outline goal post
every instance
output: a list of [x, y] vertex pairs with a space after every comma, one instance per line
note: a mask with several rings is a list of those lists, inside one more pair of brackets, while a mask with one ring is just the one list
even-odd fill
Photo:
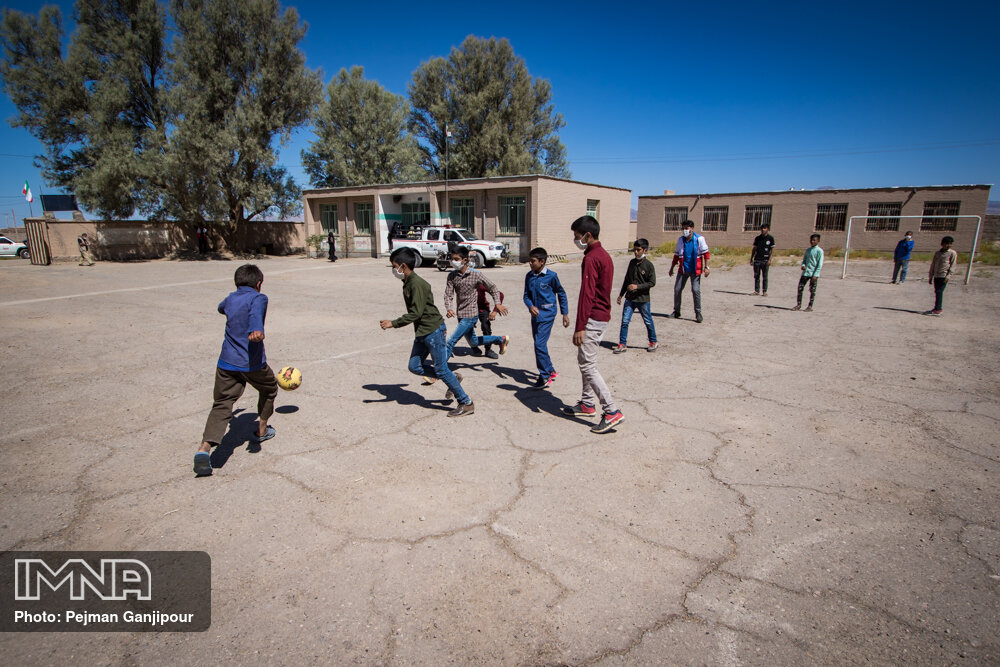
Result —
[[967, 272], [965, 277], [964, 284], [968, 285], [972, 274], [974, 260], [982, 225], [982, 216], [976, 215], [899, 215], [879, 216], [855, 215], [849, 217], [846, 233], [842, 274], [841, 278], [846, 279], [850, 247], [851, 233], [854, 220], [887, 219], [897, 220], [910, 219], [926, 220], [931, 219], [947, 219], [951, 220], [966, 219], [976, 219], [976, 229], [972, 244]]

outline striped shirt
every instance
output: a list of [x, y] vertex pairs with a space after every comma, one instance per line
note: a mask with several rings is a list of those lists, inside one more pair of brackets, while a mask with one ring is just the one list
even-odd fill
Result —
[[[491, 294], [496, 304], [501, 303], [499, 291], [495, 284], [481, 273], [472, 269], [468, 269], [463, 273], [457, 270], [451, 271], [448, 276], [445, 290], [444, 303], [446, 311], [454, 310], [459, 319], [478, 317], [479, 312], [477, 290], [477, 285], [482, 284]], [[455, 306], [457, 296], [457, 308]]]

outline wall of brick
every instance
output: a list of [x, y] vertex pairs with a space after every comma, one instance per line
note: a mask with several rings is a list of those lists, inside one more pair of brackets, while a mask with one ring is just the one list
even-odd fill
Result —
[[[743, 231], [746, 205], [772, 205], [771, 230], [778, 248], [807, 247], [809, 237], [815, 230], [818, 204], [847, 204], [847, 217], [868, 214], [870, 202], [902, 202], [901, 215], [923, 215], [925, 201], [956, 201], [960, 202], [959, 215], [985, 215], [990, 186], [968, 186], [941, 186], [906, 188], [888, 188], [725, 194], [656, 196], [639, 196], [638, 235], [649, 239], [652, 246], [675, 241], [680, 232], [664, 230], [664, 207], [688, 207], [688, 218], [695, 222], [695, 228], [713, 247], [738, 247], [751, 245], [756, 231]], [[956, 231], [920, 231], [920, 220], [902, 218], [897, 231], [865, 231], [865, 220], [855, 220], [851, 233], [851, 249], [892, 251], [905, 230], [913, 230], [917, 251], [931, 251], [939, 247], [941, 237], [947, 234], [956, 238], [955, 248], [961, 251], [970, 250], [976, 227], [975, 219], [959, 219]], [[702, 226], [705, 207], [729, 206], [727, 231], [703, 231]], [[848, 234], [844, 232], [821, 230], [823, 248], [843, 248]]]

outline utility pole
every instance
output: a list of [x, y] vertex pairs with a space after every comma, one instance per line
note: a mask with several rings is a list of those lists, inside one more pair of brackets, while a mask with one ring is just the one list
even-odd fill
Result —
[[446, 211], [449, 211], [448, 220], [449, 224], [451, 222], [450, 217], [449, 197], [448, 180], [449, 142], [451, 133], [448, 128], [448, 124], [446, 121], [445, 132], [446, 155], [445, 166], [445, 199], [444, 206]]

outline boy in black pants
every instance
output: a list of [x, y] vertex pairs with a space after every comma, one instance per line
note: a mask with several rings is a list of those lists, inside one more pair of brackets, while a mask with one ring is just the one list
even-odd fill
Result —
[[761, 295], [761, 276], [763, 279], [763, 296], [767, 297], [768, 281], [768, 272], [771, 261], [775, 239], [770, 234], [769, 223], [761, 223], [760, 234], [754, 239], [750, 261], [753, 267], [755, 287], [753, 295]]

